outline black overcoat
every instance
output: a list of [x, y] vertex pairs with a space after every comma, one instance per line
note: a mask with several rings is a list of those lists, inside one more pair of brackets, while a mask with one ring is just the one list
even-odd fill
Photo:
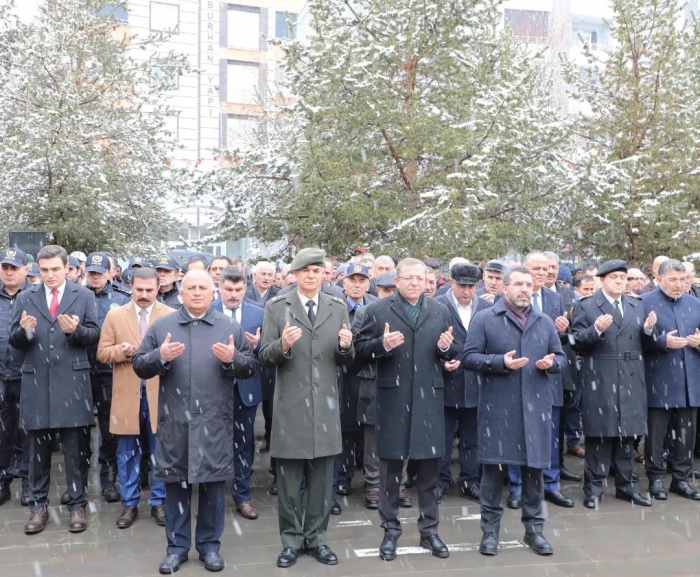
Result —
[[[377, 361], [377, 401], [376, 416], [377, 452], [381, 459], [428, 459], [441, 457], [444, 453], [444, 382], [442, 374], [442, 361], [454, 359], [459, 353], [454, 341], [446, 351], [440, 351], [438, 345], [441, 334], [451, 326], [449, 313], [444, 305], [424, 297], [415, 327], [397, 293], [369, 305], [356, 339], [356, 346], [361, 362]], [[383, 338], [386, 322], [392, 331], [402, 331], [405, 343], [388, 352], [384, 347]]]
[[624, 315], [620, 326], [615, 322], [599, 336], [594, 325], [597, 318], [605, 314], [613, 314], [613, 308], [600, 289], [595, 294], [581, 299], [575, 304], [572, 327], [577, 351], [582, 358], [581, 372], [583, 429], [586, 436], [611, 437], [645, 435], [647, 431], [647, 392], [642, 354], [643, 346], [643, 326], [645, 319], [643, 302], [638, 298], [621, 295]]
[[[243, 330], [236, 320], [211, 308], [199, 319], [192, 318], [184, 306], [180, 309], [156, 320], [149, 329], [132, 361], [133, 369], [141, 379], [149, 379], [159, 375], [158, 419], [154, 479], [168, 483], [176, 482], [199, 483], [223, 481], [233, 478], [234, 378], [243, 379], [253, 376], [258, 367], [258, 362], [248, 343]], [[181, 356], [166, 364], [161, 361], [159, 349], [169, 332], [172, 342], [185, 343], [185, 350]], [[232, 334], [236, 350], [232, 363], [225, 365], [211, 351], [215, 343], [227, 344]]]
[[[21, 368], [22, 378], [22, 400], [20, 406], [20, 428], [28, 430], [71, 428], [87, 426], [93, 422], [93, 403], [90, 376], [90, 362], [88, 358], [88, 347], [98, 343], [100, 332], [98, 325], [95, 297], [91, 291], [67, 280], [56, 316], [63, 314], [79, 317], [80, 322], [75, 333], [67, 336], [50, 313], [43, 283], [21, 292], [16, 299], [12, 312], [12, 322], [9, 340], [13, 347], [27, 351]], [[36, 318], [37, 324], [33, 338], [29, 339], [20, 325], [20, 321], [23, 311]]]

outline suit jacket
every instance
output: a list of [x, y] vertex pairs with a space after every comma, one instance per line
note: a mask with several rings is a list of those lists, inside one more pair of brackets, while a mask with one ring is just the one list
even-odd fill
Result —
[[[262, 400], [261, 372], [259, 369], [252, 377], [245, 379], [241, 379], [236, 381], [239, 390], [239, 394], [244, 405], [248, 407], [253, 407], [258, 405]], [[258, 329], [262, 330], [264, 314], [264, 309], [256, 303], [244, 299], [241, 304], [241, 322], [240, 324], [244, 331], [254, 335]], [[222, 300], [218, 299], [212, 302], [212, 308], [220, 312], [223, 312]], [[257, 359], [260, 345], [260, 342], [253, 352]]]
[[[570, 325], [566, 333], [566, 340], [561, 338], [562, 349], [567, 357], [568, 367], [562, 372], [563, 390], [574, 391], [579, 380], [576, 358], [576, 354], [572, 346], [575, 342]], [[578, 299], [577, 294], [571, 289], [555, 283], [556, 292], [561, 296], [564, 309], [570, 324], [572, 320], [573, 308]]]
[[[320, 292], [318, 296], [318, 309], [314, 325], [310, 323], [307, 312], [296, 291], [276, 297], [267, 303], [262, 334], [262, 343], [259, 353], [261, 363], [276, 368], [276, 378], [270, 452], [271, 456], [292, 459], [310, 459], [338, 454], [342, 450], [337, 379], [337, 367], [351, 363], [355, 355], [353, 346], [346, 350], [340, 348], [338, 334], [343, 324], [350, 327], [346, 305], [343, 301]], [[302, 329], [302, 336], [285, 354], [281, 347], [282, 333], [286, 322]]]
[[[133, 370], [130, 357], [126, 357], [122, 351], [121, 344], [125, 342], [138, 346], [142, 343], [135, 304], [133, 300], [121, 307], [109, 311], [104, 321], [97, 350], [97, 358], [100, 362], [112, 365], [113, 371], [113, 386], [110, 416], [110, 433], [122, 435], [140, 435], [140, 421], [139, 416], [141, 393], [141, 380]], [[159, 376], [146, 380], [146, 390], [152, 431], [156, 433], [158, 418], [158, 398]], [[149, 327], [159, 318], [174, 312], [175, 310], [156, 300], [153, 306], [149, 320]]]
[[[564, 315], [564, 308], [562, 299], [556, 291], [542, 287], [541, 291], [542, 301], [540, 304], [542, 308], [542, 312], [546, 315], [553, 321], [558, 317]], [[563, 407], [563, 380], [561, 370], [555, 374], [550, 373], [549, 377], [552, 388], [553, 407]], [[567, 335], [559, 335], [560, 341], [560, 345], [568, 341]], [[568, 367], [568, 363], [566, 367], [561, 367], [564, 369]]]
[[[441, 457], [445, 452], [444, 407], [444, 381], [442, 373], [442, 361], [454, 359], [458, 354], [458, 348], [454, 341], [446, 351], [440, 351], [438, 345], [439, 338], [451, 325], [450, 315], [444, 305], [424, 296], [416, 325], [409, 317], [399, 293], [370, 304], [357, 336], [356, 345], [361, 362], [367, 363], [377, 360], [377, 410], [376, 414], [377, 454], [383, 459], [431, 459]], [[386, 322], [392, 331], [402, 331], [405, 343], [387, 352], [382, 341]]]
[[[56, 316], [63, 314], [79, 317], [79, 325], [72, 335], [65, 335], [57, 320], [50, 315], [43, 282], [20, 293], [17, 298], [13, 310], [9, 342], [14, 348], [27, 350], [22, 368], [22, 401], [20, 405], [20, 428], [30, 430], [83, 427], [93, 423], [93, 404], [90, 377], [90, 366], [87, 347], [98, 343], [100, 331], [98, 324], [95, 298], [92, 291], [66, 280], [65, 288]], [[33, 338], [29, 339], [20, 324], [21, 315], [24, 311], [36, 318], [37, 324]]]
[[267, 291], [262, 299], [258, 295], [254, 286], [252, 282], [248, 286], [245, 294], [245, 298], [253, 302], [257, 303], [264, 308], [267, 302], [276, 296], [277, 296], [280, 291], [278, 287], [273, 284]]
[[[479, 392], [478, 381], [478, 373], [471, 371], [465, 371], [463, 363], [453, 372], [443, 371], [445, 382], [444, 403], [446, 407], [459, 408], [478, 408], [478, 396]], [[463, 325], [452, 298], [452, 289], [450, 288], [445, 294], [435, 298], [436, 302], [439, 302], [447, 307], [450, 313], [453, 328], [454, 340], [460, 351], [464, 349], [468, 331]], [[476, 311], [472, 308], [473, 314], [471, 321], [477, 313], [492, 306], [491, 303], [475, 296], [473, 300], [477, 305]]]

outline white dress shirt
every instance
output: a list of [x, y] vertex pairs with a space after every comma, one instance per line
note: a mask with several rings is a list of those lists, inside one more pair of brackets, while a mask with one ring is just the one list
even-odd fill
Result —
[[452, 299], [461, 321], [464, 328], [468, 331], [469, 326], [471, 319], [473, 315], [473, 311], [472, 306], [476, 306], [476, 297], [472, 299], [469, 305], [465, 306], [459, 304], [453, 292], [451, 294]]
[[308, 311], [307, 303], [310, 299], [314, 301], [314, 313], [318, 315], [319, 296], [318, 292], [314, 297], [310, 298], [303, 295], [297, 290], [297, 293], [303, 308]]
[[[235, 309], [235, 319], [240, 325], [241, 321], [242, 302], [241, 305]], [[223, 312], [229, 317], [233, 318], [234, 309], [229, 308], [222, 303]]]
[[[50, 308], [53, 298], [52, 289], [45, 284], [44, 283], [44, 288], [48, 307]], [[62, 299], [66, 286], [65, 280], [61, 286], [57, 287], [58, 293], [57, 297], [59, 305]]]

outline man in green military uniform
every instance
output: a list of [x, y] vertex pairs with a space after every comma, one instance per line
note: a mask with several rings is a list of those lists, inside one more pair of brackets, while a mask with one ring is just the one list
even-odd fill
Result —
[[[291, 567], [304, 549], [321, 563], [335, 565], [339, 561], [327, 544], [326, 535], [332, 501], [334, 458], [342, 449], [337, 383], [337, 367], [351, 363], [355, 355], [346, 304], [341, 300], [320, 292], [325, 254], [321, 249], [307, 248], [299, 251], [291, 265], [297, 280], [297, 290], [269, 300], [266, 306], [259, 357], [262, 364], [276, 367], [276, 380], [270, 454], [277, 459], [280, 534], [284, 548], [277, 561], [278, 567]], [[306, 516], [302, 523], [301, 485], [305, 478], [307, 495]]]

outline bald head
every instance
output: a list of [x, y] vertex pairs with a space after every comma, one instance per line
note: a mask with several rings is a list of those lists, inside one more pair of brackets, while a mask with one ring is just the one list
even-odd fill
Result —
[[666, 256], [657, 256], [654, 260], [652, 266], [654, 273], [655, 276], [659, 275], [658, 274], [659, 268], [662, 263], [670, 259]]
[[214, 281], [207, 271], [196, 270], [187, 272], [182, 281], [182, 288], [181, 293], [183, 305], [190, 314], [197, 317], [204, 315], [210, 307], [213, 300], [214, 290]]

